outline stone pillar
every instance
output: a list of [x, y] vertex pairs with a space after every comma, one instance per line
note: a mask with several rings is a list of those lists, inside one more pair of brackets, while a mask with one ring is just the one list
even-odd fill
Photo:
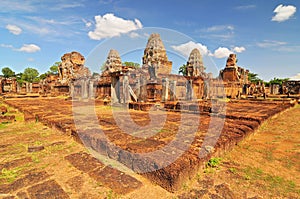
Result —
[[74, 94], [74, 82], [70, 82], [70, 97], [74, 98], [75, 97]]
[[186, 100], [192, 100], [193, 97], [193, 93], [192, 80], [187, 80], [186, 83]]
[[126, 76], [123, 76], [123, 90], [124, 104], [128, 104], [130, 99], [129, 88], [129, 83], [128, 76], [124, 75]]
[[209, 98], [210, 88], [209, 81], [205, 80], [204, 83], [204, 95], [203, 93], [204, 99], [208, 99]]
[[162, 100], [163, 102], [168, 101], [169, 84], [169, 82], [168, 78], [163, 78], [162, 81]]
[[146, 77], [142, 76], [140, 78], [140, 93], [138, 102], [139, 101], [145, 101], [143, 102], [147, 101], [147, 82]]
[[29, 83], [29, 93], [32, 93], [32, 83]]
[[170, 83], [170, 101], [175, 101], [176, 99], [176, 85], [177, 81], [175, 80], [171, 80]]
[[17, 93], [20, 93], [21, 91], [21, 89], [19, 83], [17, 83]]
[[82, 99], [87, 99], [88, 97], [88, 87], [87, 80], [86, 79], [82, 79], [81, 82], [81, 95]]
[[[139, 98], [141, 89], [140, 79], [138, 77], [136, 85], [136, 96]], [[139, 99], [138, 99], [138, 100], [139, 100]]]
[[95, 98], [94, 87], [94, 81], [93, 80], [89, 80], [89, 84], [88, 85], [89, 89], [87, 90], [89, 90], [88, 95], [89, 95], [89, 99]]
[[111, 100], [112, 104], [117, 103], [121, 102], [120, 101], [120, 86], [119, 77], [111, 77]]
[[26, 89], [26, 93], [29, 93], [29, 83], [27, 82], [25, 82]]

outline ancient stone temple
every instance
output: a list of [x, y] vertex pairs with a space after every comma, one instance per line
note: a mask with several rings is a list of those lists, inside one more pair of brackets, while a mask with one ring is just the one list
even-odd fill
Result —
[[52, 92], [52, 95], [69, 95], [73, 97], [75, 96], [79, 96], [79, 95], [83, 98], [87, 98], [90, 94], [87, 92], [90, 90], [88, 87], [90, 84], [91, 73], [89, 69], [88, 68], [84, 66], [85, 60], [85, 59], [80, 53], [76, 52], [70, 52], [72, 53], [67, 53], [62, 56], [61, 59], [61, 63], [58, 67], [58, 74], [59, 76], [57, 82], [56, 82]]
[[172, 69], [172, 62], [168, 60], [167, 53], [166, 55], [166, 50], [162, 41], [159, 34], [155, 33], [151, 34], [148, 40], [146, 47], [144, 51], [144, 55], [142, 59], [143, 67], [148, 69], [148, 67], [151, 67], [150, 71], [152, 72], [155, 77], [155, 74], [170, 74]]
[[195, 76], [195, 77], [199, 76], [203, 76], [205, 74], [204, 72], [205, 66], [204, 68], [202, 57], [199, 50], [196, 48], [192, 50], [188, 59], [187, 66], [187, 75], [190, 76]]
[[62, 84], [69, 84], [69, 82], [73, 79], [75, 79], [83, 77], [89, 77], [92, 75], [91, 74], [88, 68], [84, 66], [85, 60], [85, 59], [80, 53], [76, 52], [70, 52], [72, 53], [67, 53], [62, 56], [61, 59], [61, 63], [58, 67], [59, 78], [59, 82]]
[[122, 68], [122, 62], [119, 54], [117, 50], [111, 49], [107, 57], [107, 59], [105, 63], [105, 67], [104, 72], [107, 71], [111, 73], [118, 71], [120, 71]]
[[232, 98], [240, 97], [241, 94], [248, 94], [248, 85], [249, 87], [248, 76], [249, 70], [245, 70], [244, 68], [240, 67], [237, 65], [237, 61], [236, 54], [230, 54], [226, 62], [226, 65], [224, 69], [220, 71], [220, 78], [223, 79], [226, 96]]

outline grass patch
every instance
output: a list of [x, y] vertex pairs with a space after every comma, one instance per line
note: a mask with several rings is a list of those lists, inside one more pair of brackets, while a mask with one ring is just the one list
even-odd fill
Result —
[[222, 159], [220, 158], [212, 158], [207, 162], [206, 167], [215, 168], [219, 167], [219, 166], [221, 163]]
[[266, 173], [261, 169], [259, 168], [247, 167], [244, 169], [240, 171], [242, 172], [238, 172], [243, 176], [245, 180], [251, 180], [251, 184], [255, 182], [261, 185], [260, 187], [268, 190], [272, 193], [284, 196], [286, 196], [290, 193], [300, 193], [300, 189], [298, 188], [297, 187], [295, 182], [290, 180], [288, 180], [280, 176], [273, 175]]
[[220, 158], [211, 158], [206, 164], [204, 171], [204, 173], [214, 173], [216, 169], [219, 169], [220, 163], [221, 165], [222, 159]]
[[16, 178], [20, 175], [22, 168], [18, 167], [13, 169], [8, 169], [4, 168], [1, 170], [0, 179], [0, 181], [5, 181], [6, 183], [10, 183], [14, 182]]

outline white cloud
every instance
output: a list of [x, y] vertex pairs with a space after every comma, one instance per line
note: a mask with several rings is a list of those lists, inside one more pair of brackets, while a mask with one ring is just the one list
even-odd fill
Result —
[[92, 23], [91, 22], [86, 22], [85, 24], [87, 28], [88, 26], [88, 28], [92, 26]]
[[282, 5], [277, 6], [274, 10], [273, 12], [276, 13], [275, 16], [272, 17], [272, 21], [282, 22], [287, 20], [294, 15], [296, 11], [296, 7], [292, 5], [289, 5], [285, 6], [281, 4]]
[[141, 36], [137, 33], [135, 32], [130, 32], [129, 35], [130, 38], [137, 38]]
[[240, 53], [246, 50], [246, 48], [242, 46], [240, 47], [234, 47], [233, 50], [235, 52]]
[[198, 48], [201, 54], [201, 55], [205, 55], [209, 54], [209, 50], [208, 50], [207, 46], [204, 45], [200, 43], [196, 43], [192, 41], [189, 41], [189, 42], [176, 46], [171, 46], [174, 50], [182, 54], [183, 55], [187, 58], [190, 54], [191, 52], [194, 48]]
[[290, 78], [290, 80], [300, 80], [300, 73], [297, 74], [297, 75]]
[[71, 3], [69, 4], [58, 4], [50, 9], [53, 10], [61, 10], [74, 8], [79, 7], [84, 7], [84, 4], [78, 3]]
[[88, 33], [88, 35], [91, 39], [96, 40], [100, 40], [105, 38], [109, 38], [117, 36], [119, 36], [124, 33], [127, 33], [131, 31], [139, 29], [143, 27], [141, 23], [138, 19], [133, 20], [135, 21], [129, 20], [128, 20], [118, 17], [111, 13], [109, 13], [102, 16], [98, 15], [99, 16], [95, 16], [95, 30]]
[[36, 10], [36, 9], [31, 1], [19, 1], [5, 0], [1, 0], [1, 4], [0, 9], [1, 12], [12, 12], [16, 11], [27, 12], [32, 12]]
[[243, 5], [235, 7], [234, 9], [239, 10], [247, 10], [256, 8], [256, 5], [251, 4], [249, 5]]
[[27, 61], [32, 62], [36, 61], [33, 59], [35, 58], [28, 58]]
[[0, 47], [13, 49], [15, 48], [11, 45], [5, 44], [0, 44]]
[[201, 35], [199, 36], [202, 38], [207, 38], [211, 39], [228, 40], [234, 37], [234, 33], [235, 27], [232, 25], [216, 25], [212, 26], [200, 29], [199, 31]]
[[22, 29], [19, 27], [15, 25], [8, 24], [6, 27], [7, 30], [9, 30], [9, 32], [15, 35], [18, 35], [22, 33]]
[[261, 42], [256, 43], [258, 44], [256, 45], [262, 48], [276, 47], [280, 46], [285, 45], [288, 43], [286, 42], [271, 40], [265, 40]]
[[41, 50], [40, 47], [34, 44], [25, 44], [20, 48], [15, 50], [18, 51], [30, 53], [33, 53]]
[[0, 47], [9, 48], [15, 51], [25, 52], [29, 53], [33, 53], [41, 50], [42, 49], [38, 46], [34, 44], [22, 44], [24, 45], [20, 48], [16, 48], [12, 45], [4, 44], [0, 44]]
[[217, 26], [212, 26], [205, 29], [204, 30], [204, 31], [209, 32], [216, 32], [223, 31], [227, 30], [232, 31], [234, 30], [234, 26], [230, 25], [215, 25]]
[[234, 52], [225, 47], [219, 47], [219, 48], [215, 50], [213, 54], [210, 55], [213, 56], [217, 58], [223, 58], [227, 57]]

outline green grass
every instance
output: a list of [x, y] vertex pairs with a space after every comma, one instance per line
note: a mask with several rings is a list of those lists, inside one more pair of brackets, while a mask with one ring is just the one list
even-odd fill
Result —
[[13, 169], [8, 169], [4, 168], [1, 170], [0, 179], [1, 182], [2, 180], [6, 182], [6, 183], [10, 183], [14, 182], [16, 178], [20, 175], [22, 168], [18, 167]]
[[207, 162], [206, 167], [215, 168], [219, 167], [219, 166], [221, 163], [222, 159], [220, 158], [212, 158]]
[[259, 168], [254, 168], [249, 166], [244, 169], [240, 171], [237, 172], [241, 174], [242, 174], [245, 180], [251, 180], [251, 183], [256, 182], [260, 184], [262, 189], [266, 189], [273, 193], [286, 196], [289, 193], [300, 193], [300, 189], [298, 188], [297, 187], [295, 182], [284, 178], [284, 177], [280, 176], [272, 175], [263, 171], [263, 170]]

